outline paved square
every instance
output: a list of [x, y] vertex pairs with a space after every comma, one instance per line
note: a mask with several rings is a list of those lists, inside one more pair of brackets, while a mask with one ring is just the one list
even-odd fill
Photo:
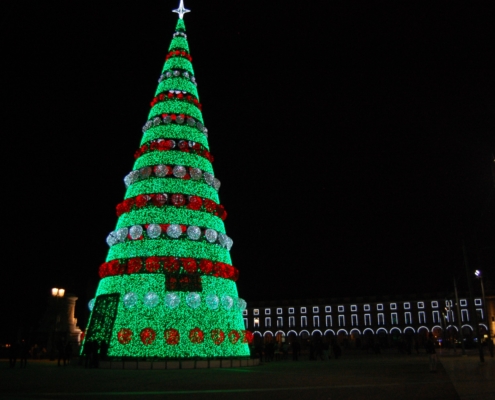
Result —
[[10, 369], [6, 360], [0, 362], [0, 399], [106, 399], [110, 398], [137, 399], [242, 399], [306, 399], [319, 400], [366, 399], [495, 399], [495, 361], [488, 357], [483, 367], [475, 355], [462, 357], [445, 354], [439, 364], [437, 373], [430, 373], [426, 354], [408, 355], [389, 354], [375, 355], [358, 353], [345, 355], [340, 360], [318, 361], [283, 361], [266, 363], [258, 367], [242, 367], [226, 369], [142, 370], [118, 370], [86, 369], [80, 366], [57, 367], [56, 362], [42, 361], [29, 361], [27, 369]]

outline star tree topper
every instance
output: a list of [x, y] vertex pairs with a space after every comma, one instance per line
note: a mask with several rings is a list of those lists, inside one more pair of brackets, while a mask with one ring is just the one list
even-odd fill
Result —
[[183, 0], [180, 0], [179, 8], [178, 8], [172, 11], [175, 13], [178, 13], [180, 19], [183, 19], [184, 14], [190, 12], [190, 10], [185, 8], [184, 7]]

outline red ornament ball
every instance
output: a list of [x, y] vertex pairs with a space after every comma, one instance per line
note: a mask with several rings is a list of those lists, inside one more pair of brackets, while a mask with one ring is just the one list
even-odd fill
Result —
[[176, 345], [178, 344], [180, 340], [180, 336], [179, 331], [173, 328], [169, 328], [171, 329], [166, 329], [164, 332], [164, 336], [165, 340], [168, 345]]
[[185, 197], [181, 194], [173, 194], [171, 198], [172, 204], [176, 206], [183, 206], [185, 203]]
[[225, 333], [220, 329], [213, 329], [211, 332], [211, 337], [215, 344], [216, 345], [220, 345], [225, 339]]
[[197, 327], [189, 331], [189, 338], [191, 342], [196, 344], [203, 343], [204, 341], [204, 334], [201, 330], [201, 329]]
[[232, 344], [236, 344], [239, 340], [240, 339], [240, 335], [238, 331], [234, 330], [231, 330], [228, 335], [229, 340]]
[[140, 334], [140, 338], [143, 344], [146, 345], [151, 345], [154, 341], [156, 337], [156, 333], [153, 329], [149, 328], [146, 328], [142, 330]]
[[127, 328], [123, 328], [118, 332], [117, 336], [119, 343], [124, 345], [129, 344], [132, 338], [132, 334], [133, 334], [131, 330]]

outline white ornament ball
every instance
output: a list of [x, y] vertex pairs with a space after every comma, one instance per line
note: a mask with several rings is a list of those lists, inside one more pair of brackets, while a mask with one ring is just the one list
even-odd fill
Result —
[[176, 224], [173, 224], [169, 225], [166, 232], [169, 237], [174, 238], [179, 238], [182, 234], [182, 230], [180, 225]]
[[229, 310], [232, 308], [233, 304], [233, 299], [231, 296], [225, 295], [223, 297], [222, 295], [221, 302], [222, 306], [225, 310]]
[[186, 301], [187, 305], [193, 309], [194, 309], [198, 308], [201, 304], [201, 298], [199, 294], [195, 292], [190, 292], [186, 297]]
[[146, 293], [144, 297], [143, 302], [148, 308], [152, 308], [156, 306], [159, 302], [159, 297], [155, 292], [151, 292], [151, 291], [147, 293]]
[[135, 240], [139, 239], [142, 236], [143, 230], [142, 226], [138, 225], [133, 225], [129, 230], [129, 237], [130, 235], [131, 239]]
[[153, 239], [159, 237], [161, 234], [162, 230], [159, 224], [150, 224], [147, 229], [147, 236]]
[[218, 234], [215, 230], [211, 229], [206, 229], [205, 234], [206, 239], [211, 243], [213, 243], [217, 240]]
[[174, 309], [179, 306], [180, 302], [180, 297], [177, 293], [173, 292], [168, 292], [165, 296], [164, 302], [166, 306], [172, 309]]
[[214, 310], [218, 309], [219, 303], [219, 297], [214, 294], [210, 294], [206, 296], [206, 303], [207, 307], [211, 310]]
[[201, 234], [201, 230], [199, 227], [195, 226], [189, 226], [187, 229], [187, 233], [188, 237], [192, 240], [197, 240], [200, 238]]
[[138, 296], [133, 292], [129, 292], [124, 295], [123, 300], [124, 306], [129, 309], [130, 308], [132, 308], [137, 304], [138, 300]]

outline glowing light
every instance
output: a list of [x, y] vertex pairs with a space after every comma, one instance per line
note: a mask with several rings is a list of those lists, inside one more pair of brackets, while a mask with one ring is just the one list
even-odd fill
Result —
[[184, 14], [190, 12], [190, 10], [186, 9], [184, 6], [183, 0], [181, 0], [178, 8], [174, 10], [173, 11], [173, 12], [178, 14], [180, 19], [183, 19]]

